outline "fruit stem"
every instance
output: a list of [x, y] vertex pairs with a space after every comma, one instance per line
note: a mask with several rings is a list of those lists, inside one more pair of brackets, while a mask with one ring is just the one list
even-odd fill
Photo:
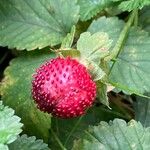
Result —
[[[133, 10], [129, 18], [122, 31], [115, 46], [112, 51], [110, 55], [105, 58], [105, 61], [109, 61], [113, 59], [116, 59], [120, 53], [121, 51], [127, 36], [129, 32], [129, 30], [135, 18], [137, 11], [138, 10]], [[109, 71], [109, 75], [115, 63], [114, 61], [112, 65], [112, 66]]]
[[52, 128], [50, 130], [55, 139], [62, 150], [67, 150], [63, 145], [59, 138], [58, 137], [55, 133]]
[[66, 145], [70, 138], [73, 133], [76, 129], [79, 124], [84, 116], [84, 115], [80, 117], [72, 129], [66, 140], [64, 145]]

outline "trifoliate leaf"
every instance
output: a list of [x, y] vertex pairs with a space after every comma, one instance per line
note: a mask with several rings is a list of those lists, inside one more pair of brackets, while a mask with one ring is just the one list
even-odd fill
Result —
[[142, 9], [144, 6], [149, 5], [150, 5], [150, 0], [126, 0], [128, 1], [123, 1], [119, 6], [120, 9], [124, 11], [131, 11], [135, 9]]
[[113, 4], [113, 2], [109, 0], [78, 0], [78, 4], [80, 5], [80, 18], [82, 21], [86, 21], [86, 20], [90, 19], [98, 13], [100, 12], [109, 6]]
[[68, 35], [63, 39], [61, 46], [61, 49], [70, 48], [72, 47], [70, 46], [72, 46], [75, 34], [75, 26], [73, 26], [70, 33], [66, 34]]
[[24, 125], [24, 132], [28, 134], [29, 135], [34, 135], [39, 138], [43, 139], [47, 142], [49, 134], [49, 129], [51, 125], [51, 116], [38, 110], [32, 98], [31, 91], [31, 86], [32, 76], [35, 72], [35, 69], [39, 67], [41, 64], [55, 56], [50, 52], [51, 51], [46, 49], [46, 50], [39, 51], [41, 50], [37, 50], [30, 52], [21, 52], [21, 55], [17, 58], [13, 59], [10, 63], [10, 65], [5, 71], [4, 76], [5, 76], [3, 81], [1, 87], [0, 91], [5, 104], [13, 108], [18, 116], [21, 117], [22, 121]]
[[[150, 127], [150, 116], [149, 118], [150, 114], [150, 100], [148, 98], [144, 98], [139, 96], [136, 96], [135, 109], [135, 118], [136, 120], [141, 122], [144, 127]], [[149, 96], [150, 96], [150, 94], [146, 95]]]
[[[131, 28], [126, 42], [115, 62], [110, 74], [109, 81], [110, 79], [110, 83], [117, 87], [130, 93], [134, 93], [137, 94], [142, 95], [146, 92], [150, 92], [150, 72], [149, 68], [150, 64], [150, 53], [149, 49], [150, 43], [150, 38], [147, 33], [143, 31], [138, 28]], [[90, 31], [92, 34], [96, 32], [106, 32], [109, 36], [109, 38], [113, 40], [111, 49], [110, 50], [114, 47], [117, 41], [121, 31], [124, 25], [123, 21], [121, 21], [116, 18], [111, 18], [105, 19], [107, 18], [103, 17], [93, 22], [89, 28], [88, 31]]]
[[128, 124], [123, 120], [119, 119], [115, 119], [114, 121], [110, 121], [109, 124], [103, 121], [97, 126], [89, 127], [89, 130], [85, 132], [83, 139], [78, 140], [74, 145], [73, 150], [79, 150], [77, 149], [88, 150], [133, 150], [137, 149], [138, 150], [149, 150], [150, 148], [149, 140], [150, 138], [150, 128], [144, 128], [141, 124], [140, 122], [136, 122], [135, 120], [131, 120]]
[[36, 140], [36, 137], [32, 136], [33, 137], [27, 137], [27, 135], [21, 135], [23, 136], [19, 136], [16, 141], [10, 144], [9, 146], [9, 150], [51, 150], [49, 149], [47, 144], [43, 143], [43, 140]]
[[2, 101], [0, 101], [0, 144], [7, 144], [11, 143], [17, 139], [17, 135], [22, 132], [22, 131], [21, 127], [24, 125], [19, 121], [21, 120], [18, 116], [14, 115], [14, 110], [6, 106], [2, 105]]
[[66, 35], [66, 34], [70, 32], [72, 26], [77, 23], [79, 16], [79, 6], [76, 4], [77, 0], [69, 1], [71, 0], [15, 0], [1, 0], [0, 3], [0, 45], [3, 46], [7, 46], [10, 48], [16, 48], [20, 50], [26, 49], [28, 50], [32, 50], [38, 48], [42, 48], [48, 46], [53, 46], [59, 44], [63, 39]]
[[0, 150], [9, 150], [7, 145], [1, 144], [0, 145]]
[[80, 52], [81, 54], [81, 58], [82, 56], [84, 57], [88, 60], [91, 60], [98, 64], [100, 63], [100, 59], [106, 56], [107, 54], [108, 56], [109, 51], [108, 51], [110, 47], [112, 42], [109, 38], [108, 34], [103, 32], [99, 32], [92, 34], [89, 32], [85, 32], [81, 34], [79, 40], [77, 42], [77, 48]]

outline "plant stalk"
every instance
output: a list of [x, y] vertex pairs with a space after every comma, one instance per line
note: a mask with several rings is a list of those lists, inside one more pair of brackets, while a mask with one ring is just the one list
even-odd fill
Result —
[[83, 117], [82, 115], [78, 120], [75, 125], [72, 129], [66, 140], [64, 145], [66, 145], [74, 131], [75, 131], [77, 127], [81, 121]]
[[55, 133], [52, 128], [50, 129], [53, 136], [59, 145], [62, 150], [67, 150], [63, 145], [62, 143]]

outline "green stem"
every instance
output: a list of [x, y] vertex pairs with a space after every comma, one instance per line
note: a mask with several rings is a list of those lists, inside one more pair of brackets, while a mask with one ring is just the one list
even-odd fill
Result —
[[59, 145], [62, 150], [67, 150], [63, 145], [60, 140], [55, 133], [52, 128], [50, 129], [52, 134]]
[[83, 117], [82, 115], [78, 120], [75, 125], [72, 129], [66, 140], [64, 145], [66, 145], [74, 131], [75, 131], [77, 127], [81, 121]]
[[138, 25], [138, 10], [135, 10], [135, 14], [134, 25], [136, 28]]
[[[132, 11], [132, 12], [129, 18], [122, 31], [115, 46], [111, 52], [111, 54], [105, 58], [105, 61], [110, 61], [112, 59], [116, 60], [115, 59], [117, 58], [121, 51], [127, 36], [130, 28], [134, 20], [136, 14], [136, 10]], [[114, 61], [109, 71], [109, 75], [115, 63]]]

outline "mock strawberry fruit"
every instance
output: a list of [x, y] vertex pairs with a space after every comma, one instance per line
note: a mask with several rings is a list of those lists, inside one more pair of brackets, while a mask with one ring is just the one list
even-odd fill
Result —
[[34, 78], [32, 82], [32, 94], [33, 98], [37, 104], [38, 108], [43, 111], [46, 112], [50, 113], [54, 116], [56, 116], [62, 118], [70, 118], [79, 116], [84, 114], [85, 110], [91, 106], [96, 96], [96, 85], [94, 81], [92, 81], [91, 77], [87, 70], [85, 66], [81, 64], [76, 60], [69, 57], [65, 58], [58, 58], [52, 59], [44, 64], [38, 69], [37, 70], [35, 75], [34, 73]]

